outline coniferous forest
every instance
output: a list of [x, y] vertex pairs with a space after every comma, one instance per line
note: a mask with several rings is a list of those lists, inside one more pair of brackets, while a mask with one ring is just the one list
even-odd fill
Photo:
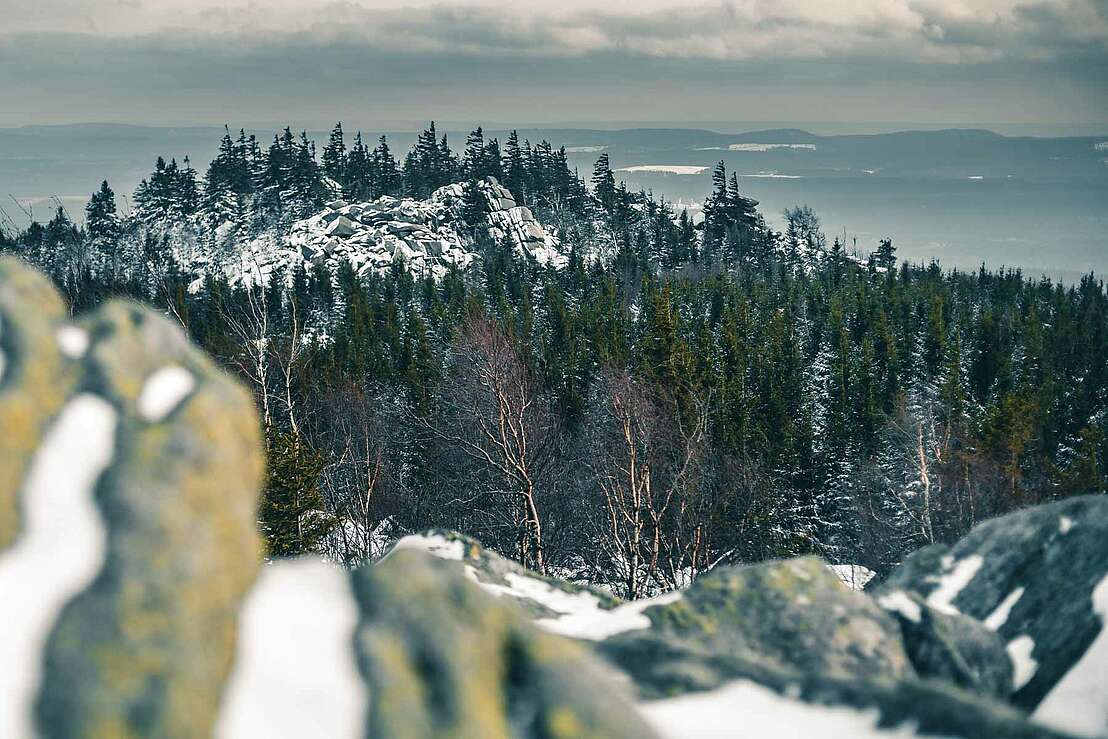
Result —
[[[850, 246], [822, 235], [817, 214], [802, 206], [785, 213], [786, 231], [773, 231], [721, 163], [699, 223], [650, 193], [628, 191], [603, 154], [587, 177], [570, 169], [565, 150], [508, 136], [503, 143], [474, 130], [458, 154], [432, 124], [400, 160], [383, 136], [373, 145], [336, 127], [323, 148], [288, 129], [268, 143], [228, 130], [216, 158], [199, 172], [188, 159], [158, 159], [126, 215], [107, 181], [91, 196], [81, 227], [60, 207], [49, 223], [0, 230], [0, 250], [27, 259], [52, 277], [77, 313], [121, 295], [152, 304], [183, 325], [197, 343], [254, 389], [265, 426], [269, 471], [260, 520], [273, 556], [318, 551], [349, 565], [365, 561], [402, 533], [434, 527], [457, 529], [541, 572], [611, 585], [620, 596], [639, 597], [680, 585], [713, 566], [810, 552], [884, 573], [923, 544], [954, 541], [985, 517], [1108, 487], [1108, 294], [1092, 274], [1074, 285], [1029, 278], [1014, 270], [963, 272], [898, 260], [892, 241]], [[297, 267], [259, 284], [229, 279], [225, 264], [245, 240], [280, 231], [337, 198], [357, 203], [387, 196], [426, 199], [436, 188], [464, 182], [469, 245], [481, 259], [440, 279], [411, 271], [400, 258], [384, 273], [360, 277], [348, 264]], [[557, 235], [566, 267], [541, 266], [484, 233], [478, 183], [493, 176]]]

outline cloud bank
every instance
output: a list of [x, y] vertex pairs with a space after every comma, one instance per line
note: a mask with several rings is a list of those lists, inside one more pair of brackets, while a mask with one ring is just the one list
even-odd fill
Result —
[[[305, 79], [318, 95], [356, 94], [395, 106], [398, 116], [423, 101], [430, 116], [437, 95], [486, 90], [495, 112], [512, 113], [501, 93], [535, 109], [529, 120], [579, 119], [592, 108], [567, 100], [575, 87], [584, 103], [602, 86], [625, 103], [630, 90], [647, 97], [674, 88], [680, 98], [664, 118], [676, 118], [690, 100], [707, 100], [710, 95], [761, 92], [776, 108], [764, 117], [786, 118], [816, 91], [815, 108], [832, 104], [821, 85], [841, 99], [863, 103], [860, 118], [874, 114], [875, 101], [866, 97], [878, 89], [892, 92], [888, 105], [918, 101], [903, 111], [917, 116], [924, 100], [940, 118], [1018, 114], [1020, 98], [1031, 108], [1022, 115], [1077, 120], [1108, 120], [1108, 2], [1101, 0], [751, 0], [690, 4], [673, 0], [524, 2], [480, 0], [450, 4], [420, 0], [221, 0], [36, 0], [0, 0], [0, 101], [20, 95], [36, 106], [24, 118], [56, 116], [41, 87], [69, 93], [83, 90], [126, 107], [166, 97], [158, 85], [175, 85], [179, 101], [191, 100], [196, 120], [207, 119], [234, 84], [243, 109], [256, 116]], [[655, 117], [666, 109], [654, 101], [633, 106], [635, 116]], [[17, 116], [0, 112], [0, 125]], [[723, 118], [743, 119], [741, 108]], [[460, 107], [447, 94], [446, 108]], [[716, 105], [709, 118], [727, 112]], [[785, 104], [794, 89], [796, 104]]]

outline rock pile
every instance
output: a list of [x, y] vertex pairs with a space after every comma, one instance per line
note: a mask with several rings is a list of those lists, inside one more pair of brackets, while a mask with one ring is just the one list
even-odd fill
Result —
[[508, 243], [516, 254], [559, 269], [567, 262], [555, 239], [535, 218], [529, 208], [517, 205], [510, 192], [492, 177], [477, 183], [487, 221], [470, 225], [464, 218], [464, 185], [454, 183], [435, 192], [428, 200], [400, 199], [387, 196], [368, 203], [350, 203], [340, 200], [330, 202], [321, 213], [293, 224], [286, 236], [265, 235], [249, 243], [229, 271], [231, 280], [265, 281], [276, 268], [290, 269], [301, 263], [306, 269], [325, 263], [334, 269], [345, 261], [361, 276], [386, 273], [399, 260], [416, 276], [429, 275], [438, 280], [451, 269], [466, 269], [480, 258], [475, 246], [477, 234], [483, 232], [496, 243]]

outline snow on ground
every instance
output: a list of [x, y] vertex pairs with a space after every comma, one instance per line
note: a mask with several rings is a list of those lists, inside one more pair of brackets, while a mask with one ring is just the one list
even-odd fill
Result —
[[912, 622], [919, 623], [922, 617], [922, 610], [918, 603], [914, 602], [904, 591], [895, 591], [878, 598], [878, 604], [887, 611], [898, 613]]
[[1059, 531], [1061, 534], [1065, 534], [1069, 532], [1075, 524], [1072, 519], [1066, 516], [1062, 516], [1059, 521]]
[[1000, 629], [1007, 621], [1011, 611], [1014, 606], [1022, 596], [1025, 591], [1024, 587], [1020, 587], [1010, 593], [984, 621], [984, 625], [991, 630], [996, 631]]
[[569, 146], [565, 147], [566, 153], [597, 153], [602, 152], [608, 149], [608, 146], [604, 145], [593, 145], [591, 146]]
[[336, 739], [363, 737], [368, 709], [368, 689], [358, 670], [352, 644], [358, 621], [358, 611], [346, 571], [314, 558], [280, 562], [267, 566], [242, 607], [235, 660], [215, 732], [219, 739], [326, 737]]
[[955, 563], [949, 556], [944, 561], [945, 574], [939, 579], [938, 586], [927, 598], [928, 605], [937, 610], [948, 613], [958, 613], [957, 609], [952, 605], [953, 601], [962, 590], [973, 578], [983, 564], [983, 558], [979, 555], [972, 555]]
[[90, 343], [90, 338], [87, 332], [76, 326], [68, 325], [62, 327], [57, 330], [55, 337], [61, 352], [70, 359], [80, 359], [85, 355]]
[[109, 403], [91, 395], [81, 395], [69, 402], [45, 435], [32, 463], [21, 493], [25, 527], [12, 547], [0, 555], [0, 670], [0, 737], [33, 737], [32, 710], [43, 667], [43, 651], [50, 632], [62, 610], [72, 597], [84, 590], [101, 569], [106, 550], [107, 531], [94, 498], [95, 483], [112, 461], [117, 415]]
[[147, 378], [139, 395], [137, 406], [140, 417], [151, 423], [161, 421], [180, 405], [195, 387], [195, 377], [181, 366], [171, 365], [160, 368]]
[[[503, 577], [507, 584], [484, 581], [474, 566], [466, 564], [465, 573], [471, 580], [488, 592], [498, 597], [508, 597], [535, 602], [558, 615], [537, 620], [536, 624], [547, 631], [581, 639], [602, 640], [619, 633], [650, 627], [651, 622], [644, 612], [647, 608], [674, 602], [680, 599], [682, 592], [676, 591], [653, 598], [631, 602], [609, 609], [602, 608], [600, 598], [589, 591], [572, 592], [558, 588], [537, 576], [509, 572]], [[399, 550], [421, 551], [441, 559], [463, 561], [465, 553], [464, 543], [438, 534], [424, 535], [409, 535], [399, 540], [387, 556]]]
[[873, 571], [863, 566], [850, 564], [829, 564], [828, 566], [848, 588], [857, 591], [863, 590], [866, 585], [876, 575]]
[[778, 739], [883, 739], [917, 737], [912, 725], [878, 729], [879, 713], [876, 709], [866, 710], [810, 704], [779, 694], [771, 689], [749, 681], [735, 681], [713, 691], [687, 694], [679, 697], [640, 703], [639, 710], [647, 722], [665, 739], [748, 739], [771, 737]]
[[619, 169], [616, 171], [631, 173], [658, 173], [680, 175], [698, 175], [703, 173], [710, 168], [703, 166], [671, 165], [638, 165]]
[[1108, 638], [1108, 577], [1104, 577], [1092, 593], [1093, 608], [1101, 620], [1101, 631], [1081, 658], [1054, 687], [1033, 713], [1034, 719], [1053, 728], [1078, 735], [1091, 737], [1108, 735]]
[[674, 602], [681, 598], [681, 591], [675, 591], [653, 598], [631, 602], [609, 609], [602, 608], [599, 597], [587, 591], [567, 592], [537, 578], [511, 573], [505, 575], [508, 585], [484, 582], [479, 579], [475, 570], [470, 566], [466, 571], [481, 587], [497, 596], [507, 596], [534, 601], [560, 615], [537, 620], [536, 624], [547, 631], [576, 638], [599, 641], [620, 633], [649, 628], [652, 621], [643, 613], [647, 608]]
[[389, 555], [399, 550], [410, 550], [421, 551], [441, 559], [460, 561], [464, 558], [465, 548], [464, 543], [459, 540], [450, 540], [441, 535], [425, 535], [421, 534], [407, 536], [400, 539], [389, 553]]
[[1038, 666], [1037, 662], [1032, 656], [1035, 646], [1033, 639], [1029, 636], [1023, 635], [1009, 642], [1007, 646], [1007, 651], [1013, 666], [1013, 689], [1018, 690], [1025, 686], [1033, 678]]

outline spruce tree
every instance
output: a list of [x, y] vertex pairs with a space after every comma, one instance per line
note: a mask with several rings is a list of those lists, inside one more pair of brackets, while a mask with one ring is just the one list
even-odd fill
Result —
[[605, 152], [599, 157], [594, 166], [592, 181], [594, 193], [601, 206], [610, 213], [615, 210], [616, 202], [616, 184], [614, 174], [611, 169], [609, 155]]
[[319, 477], [327, 462], [323, 454], [309, 448], [302, 440], [289, 433], [270, 431], [267, 435], [267, 478], [260, 509], [260, 526], [266, 539], [268, 554], [275, 557], [286, 557], [319, 551], [321, 543], [333, 526], [318, 486]]
[[115, 283], [120, 273], [120, 266], [118, 258], [118, 239], [120, 231], [120, 225], [114, 193], [105, 179], [97, 192], [92, 195], [86, 207], [86, 216], [85, 225], [92, 259], [97, 269], [103, 271], [108, 280]]
[[[345, 138], [340, 121], [333, 129], [330, 134], [327, 145], [323, 148], [322, 159], [323, 174], [344, 188], [348, 187], [347, 167], [348, 163]], [[360, 145], [360, 133], [357, 141]]]

